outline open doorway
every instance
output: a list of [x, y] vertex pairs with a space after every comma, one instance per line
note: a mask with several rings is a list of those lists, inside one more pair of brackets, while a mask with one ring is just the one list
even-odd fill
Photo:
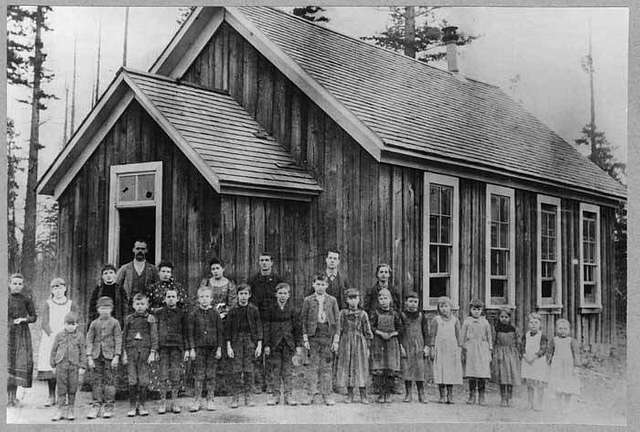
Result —
[[148, 250], [147, 261], [153, 263], [155, 262], [155, 245], [153, 240], [155, 239], [155, 225], [156, 221], [155, 214], [155, 207], [142, 207], [140, 208], [124, 208], [118, 209], [119, 216], [120, 230], [118, 242], [118, 266], [125, 264], [133, 259], [132, 251], [134, 243], [137, 239], [142, 239], [146, 241]]

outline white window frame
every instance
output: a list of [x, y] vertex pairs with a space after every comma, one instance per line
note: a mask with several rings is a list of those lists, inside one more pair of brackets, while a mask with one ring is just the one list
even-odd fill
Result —
[[452, 208], [451, 235], [452, 245], [450, 267], [451, 268], [449, 285], [450, 297], [454, 309], [459, 309], [459, 178], [427, 172], [424, 173], [423, 202], [423, 310], [436, 310], [436, 306], [432, 306], [429, 301], [430, 295], [430, 275], [429, 271], [430, 253], [430, 190], [431, 184], [435, 184], [452, 187], [453, 188], [452, 199]]
[[[580, 203], [579, 228], [579, 239], [580, 267], [579, 271], [580, 275], [580, 307], [597, 311], [601, 310], [602, 306], [601, 297], [602, 292], [601, 269], [601, 261], [600, 212], [599, 206], [584, 203]], [[584, 258], [583, 235], [583, 226], [584, 212], [588, 212], [595, 213], [596, 217], [596, 273], [594, 277], [595, 281], [596, 299], [596, 303], [586, 303], [584, 293]]]
[[[485, 239], [485, 307], [489, 309], [508, 308], [515, 309], [515, 276], [516, 261], [515, 222], [516, 218], [515, 209], [515, 193], [514, 189], [491, 184], [486, 184]], [[491, 210], [491, 197], [493, 194], [509, 197], [510, 201], [509, 208], [509, 261], [507, 269], [508, 273], [507, 278], [507, 294], [508, 296], [506, 304], [496, 305], [491, 304]]]
[[[132, 208], [155, 207], [155, 237], [154, 241], [155, 251], [155, 261], [160, 263], [161, 257], [162, 217], [162, 161], [137, 163], [122, 165], [113, 165], [110, 167], [109, 212], [108, 262], [116, 264], [119, 258], [119, 248], [120, 222], [119, 209], [124, 208]], [[125, 174], [130, 175], [146, 174], [149, 173], [155, 173], [154, 186], [154, 200], [118, 202], [118, 177]]]
[[[537, 308], [543, 310], [556, 310], [562, 308], [562, 251], [561, 247], [562, 243], [561, 222], [561, 200], [560, 198], [537, 194], [537, 201], [537, 277]], [[554, 303], [545, 305], [542, 304], [542, 232], [541, 228], [542, 222], [542, 204], [552, 205], [556, 207], [556, 264], [554, 274], [557, 294]]]

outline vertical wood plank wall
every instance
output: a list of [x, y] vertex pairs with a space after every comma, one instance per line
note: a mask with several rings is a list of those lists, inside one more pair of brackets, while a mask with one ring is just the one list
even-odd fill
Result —
[[100, 268], [106, 263], [108, 251], [108, 228], [110, 165], [163, 160], [163, 183], [162, 258], [172, 261], [175, 266], [174, 273], [178, 281], [185, 283], [194, 294], [201, 277], [206, 274], [207, 260], [219, 252], [220, 226], [220, 198], [181, 152], [135, 101], [125, 112], [59, 199], [59, 249], [57, 267], [57, 273], [68, 281], [74, 301], [81, 305], [85, 318], [91, 293], [100, 277]]

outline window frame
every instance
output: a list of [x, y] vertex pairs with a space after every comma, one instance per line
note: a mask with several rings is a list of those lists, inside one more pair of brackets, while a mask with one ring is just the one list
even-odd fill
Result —
[[[487, 309], [494, 309], [505, 308], [516, 309], [515, 300], [515, 266], [516, 253], [515, 230], [515, 189], [491, 184], [486, 184], [485, 231], [485, 304]], [[505, 304], [492, 304], [491, 300], [491, 199], [492, 195], [505, 196], [509, 198], [509, 262], [507, 265], [507, 300]]]
[[[109, 207], [108, 262], [115, 264], [119, 258], [119, 245], [120, 223], [119, 209], [127, 208], [155, 207], [155, 237], [154, 241], [155, 257], [156, 262], [160, 262], [161, 258], [162, 222], [162, 185], [163, 163], [160, 161], [137, 163], [110, 166]], [[133, 201], [119, 202], [119, 198], [118, 189], [120, 176], [147, 174], [152, 173], [155, 175], [154, 182], [154, 200]], [[135, 192], [137, 195], [137, 187]]]
[[[559, 313], [563, 306], [562, 289], [562, 257], [561, 204], [561, 198], [538, 194], [537, 197], [537, 251], [536, 255], [537, 267], [536, 279], [537, 291], [536, 297], [537, 308], [542, 312], [555, 312]], [[555, 249], [556, 257], [556, 264], [554, 274], [556, 285], [556, 297], [553, 304], [542, 304], [542, 208], [543, 204], [556, 206], [556, 219], [555, 223], [556, 235], [556, 245]]]
[[428, 172], [424, 172], [423, 203], [423, 310], [428, 311], [433, 311], [437, 309], [437, 305], [430, 305], [430, 230], [430, 189], [432, 184], [447, 186], [453, 189], [452, 195], [451, 234], [451, 253], [449, 281], [449, 292], [451, 301], [454, 309], [459, 309], [459, 206], [459, 178], [440, 174]]
[[[580, 292], [580, 307], [582, 313], [599, 312], [602, 310], [602, 302], [601, 257], [601, 219], [599, 206], [585, 203], [580, 203], [579, 212], [579, 252], [580, 262], [579, 272], [580, 284], [579, 288]], [[583, 225], [585, 212], [594, 213], [596, 217], [595, 225], [596, 247], [595, 253], [596, 261], [595, 271], [596, 275], [594, 275], [596, 296], [596, 302], [592, 303], [585, 302], [584, 287], [584, 263]]]

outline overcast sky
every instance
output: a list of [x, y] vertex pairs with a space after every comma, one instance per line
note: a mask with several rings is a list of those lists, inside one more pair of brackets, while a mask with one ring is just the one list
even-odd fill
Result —
[[[626, 163], [628, 14], [625, 8], [448, 8], [439, 11], [440, 16], [467, 33], [481, 35], [479, 39], [460, 50], [459, 65], [463, 74], [501, 87], [571, 144], [589, 118], [589, 77], [581, 68], [581, 59], [588, 51], [588, 22], [591, 20], [595, 74], [596, 123], [616, 148], [615, 156]], [[39, 170], [42, 174], [61, 148], [63, 135], [65, 83], [71, 88], [74, 38], [77, 42], [77, 72], [76, 129], [90, 109], [92, 89], [96, 74], [98, 27], [102, 35], [102, 59], [100, 89], [104, 90], [122, 63], [124, 8], [74, 7], [55, 7], [49, 18], [52, 31], [44, 34], [44, 49], [48, 55], [46, 65], [55, 75], [55, 79], [45, 87], [61, 99], [49, 103], [49, 109], [42, 113], [41, 141], [45, 148], [41, 153]], [[128, 67], [147, 70], [177, 29], [178, 8], [130, 8]], [[327, 8], [328, 26], [351, 36], [371, 35], [382, 31], [389, 19], [387, 8]], [[16, 102], [25, 92], [9, 87], [7, 115], [14, 119], [19, 133], [18, 141], [26, 151], [29, 135], [30, 107]], [[511, 82], [518, 75], [520, 80], [515, 88], [510, 90]]]

